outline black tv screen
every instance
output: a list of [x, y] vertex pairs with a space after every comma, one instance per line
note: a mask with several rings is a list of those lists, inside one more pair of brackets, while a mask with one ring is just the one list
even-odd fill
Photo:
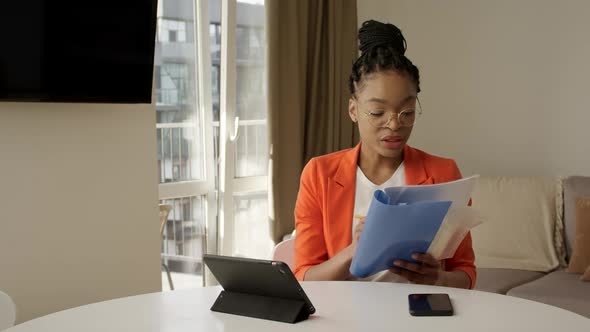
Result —
[[0, 8], [0, 100], [7, 101], [135, 103], [151, 103], [157, 7], [157, 0], [13, 0], [2, 1]]

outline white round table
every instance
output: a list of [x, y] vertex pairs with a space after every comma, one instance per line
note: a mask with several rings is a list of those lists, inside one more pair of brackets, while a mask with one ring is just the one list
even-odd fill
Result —
[[[78, 307], [38, 318], [13, 327], [5, 332], [42, 332], [142, 331], [188, 332], [205, 331], [338, 331], [426, 331], [431, 332], [454, 331], [515, 331], [590, 332], [590, 319], [562, 309], [539, 303], [513, 297], [477, 291], [408, 284], [357, 282], [303, 282], [302, 286], [317, 309], [316, 313], [307, 320], [296, 324], [290, 324], [213, 312], [209, 310], [221, 288], [215, 287], [150, 294], [119, 299]], [[409, 314], [407, 298], [410, 293], [449, 293], [456, 313], [450, 317], [414, 317]]]

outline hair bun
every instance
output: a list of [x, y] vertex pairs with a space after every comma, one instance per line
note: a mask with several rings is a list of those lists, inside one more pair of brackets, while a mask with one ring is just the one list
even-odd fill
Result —
[[373, 20], [369, 20], [364, 22], [358, 32], [359, 46], [360, 51], [364, 53], [373, 48], [381, 46], [386, 47], [391, 47], [395, 51], [401, 55], [404, 55], [406, 50], [406, 42], [401, 32], [401, 30], [394, 25], [389, 23], [384, 23]]

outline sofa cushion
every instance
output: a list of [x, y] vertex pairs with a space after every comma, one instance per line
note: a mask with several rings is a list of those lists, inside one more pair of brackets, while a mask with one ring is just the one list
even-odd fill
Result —
[[584, 273], [587, 267], [590, 266], [590, 197], [579, 197], [576, 201], [576, 225], [574, 247], [567, 271], [571, 273]]
[[531, 271], [507, 269], [483, 268], [477, 268], [477, 280], [475, 288], [477, 290], [502, 294], [506, 294], [508, 290], [521, 285], [545, 276], [545, 273]]
[[561, 181], [555, 178], [535, 177], [491, 177], [485, 176], [480, 178], [472, 196], [472, 205], [481, 213], [484, 223], [471, 231], [472, 235], [477, 267], [488, 268], [500, 268], [546, 272], [553, 270], [563, 263], [565, 257], [559, 255], [556, 246], [564, 249], [562, 232], [563, 228], [561, 214], [562, 207], [561, 190]]
[[569, 258], [571, 256], [574, 245], [575, 237], [575, 222], [576, 198], [583, 196], [590, 196], [590, 177], [578, 176], [571, 176], [563, 179], [563, 190], [564, 212], [564, 223], [566, 244], [568, 256]]
[[581, 281], [579, 275], [567, 273], [563, 270], [559, 270], [550, 273], [541, 278], [526, 284], [519, 286], [508, 291], [507, 295], [523, 298], [555, 306], [572, 311], [590, 318], [590, 283]]

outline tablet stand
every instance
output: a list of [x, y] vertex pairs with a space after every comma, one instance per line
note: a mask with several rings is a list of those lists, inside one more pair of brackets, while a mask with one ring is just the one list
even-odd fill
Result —
[[277, 321], [289, 323], [295, 323], [307, 319], [309, 315], [304, 301], [251, 294], [231, 292], [223, 290], [211, 308], [212, 311]]

